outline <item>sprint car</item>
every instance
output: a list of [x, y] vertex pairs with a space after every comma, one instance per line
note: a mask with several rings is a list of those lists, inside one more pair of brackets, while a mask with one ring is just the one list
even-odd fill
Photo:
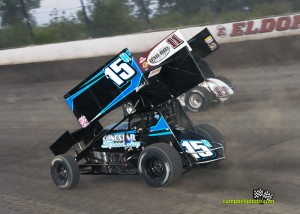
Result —
[[[225, 144], [222, 134], [213, 126], [206, 124], [194, 125], [176, 97], [190, 90], [205, 80], [202, 73], [203, 68], [196, 62], [192, 49], [203, 56], [208, 55], [218, 49], [218, 44], [208, 30], [204, 29], [195, 36], [192, 43], [188, 43], [177, 29], [136, 61], [128, 49], [123, 50], [104, 65], [63, 96], [82, 128], [71, 132], [67, 131], [63, 134], [50, 146], [50, 151], [55, 155], [51, 162], [51, 176], [56, 186], [61, 189], [69, 189], [74, 187], [78, 184], [81, 174], [139, 174], [142, 180], [151, 187], [164, 187], [173, 183], [181, 176], [184, 171], [200, 166], [213, 166], [225, 158]], [[133, 103], [135, 111], [121, 118], [118, 122], [105, 127], [101, 124], [104, 117], [127, 102]]]
[[[192, 50], [196, 62], [201, 70], [201, 74], [203, 75], [204, 81], [195, 87], [184, 93], [179, 96], [178, 99], [183, 107], [188, 110], [194, 112], [200, 112], [205, 111], [209, 109], [213, 103], [217, 104], [222, 103], [226, 101], [235, 94], [235, 87], [229, 79], [223, 76], [216, 76], [210, 67], [204, 59], [207, 55], [200, 52], [198, 48]], [[127, 115], [135, 111], [133, 104], [130, 101], [122, 105], [124, 114]], [[195, 46], [195, 42], [198, 37], [194, 37], [187, 42], [193, 46]], [[213, 50], [215, 51], [220, 47], [218, 46]], [[141, 65], [145, 67], [145, 63]], [[141, 57], [142, 60], [146, 57]]]

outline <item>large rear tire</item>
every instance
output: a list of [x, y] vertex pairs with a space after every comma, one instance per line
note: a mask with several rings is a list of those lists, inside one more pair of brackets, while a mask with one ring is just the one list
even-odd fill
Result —
[[77, 163], [73, 157], [67, 154], [63, 154], [54, 157], [51, 163], [51, 175], [53, 180], [57, 187], [63, 190], [64, 189], [70, 189], [74, 187], [78, 184], [80, 177], [80, 172], [79, 167]]
[[143, 181], [147, 184], [152, 187], [164, 187], [173, 183], [180, 177], [182, 170], [182, 161], [181, 157], [178, 152], [175, 148], [166, 143], [155, 143], [145, 148], [142, 152], [139, 157], [138, 164], [138, 168], [139, 174]]
[[232, 83], [227, 77], [221, 76], [216, 76], [215, 78], [223, 82], [228, 85], [228, 86], [232, 88], [233, 84]]
[[199, 87], [196, 87], [187, 92], [185, 96], [185, 104], [188, 110], [192, 111], [193, 112], [201, 112], [206, 110], [211, 106], [212, 98], [213, 100], [212, 95], [206, 88], [198, 86]]

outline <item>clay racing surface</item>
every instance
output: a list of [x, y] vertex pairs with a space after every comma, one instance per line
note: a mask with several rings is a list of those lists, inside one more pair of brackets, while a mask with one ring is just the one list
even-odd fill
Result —
[[[300, 172], [299, 168], [300, 140], [300, 83], [299, 61], [287, 62], [249, 66], [239, 66], [220, 68], [216, 73], [226, 76], [238, 85], [238, 92], [232, 100], [205, 113], [189, 114], [195, 124], [208, 123], [217, 127], [224, 135], [227, 144], [227, 157], [220, 167], [213, 169], [199, 169], [193, 170], [182, 176], [180, 180], [170, 187], [157, 189], [146, 186], [138, 176], [130, 176], [82, 175], [79, 185], [74, 189], [66, 191], [59, 190], [54, 184], [50, 176], [50, 162], [53, 156], [48, 147], [66, 130], [73, 130], [79, 127], [78, 123], [63, 99], [63, 94], [81, 81], [81, 79], [61, 81], [5, 84], [0, 85], [0, 116], [1, 120], [0, 129], [0, 213], [10, 214], [29, 213], [213, 213], [295, 213], [299, 212], [300, 190]], [[234, 205], [230, 204], [223, 204], [223, 200], [230, 199], [253, 199], [252, 190], [262, 188], [274, 194], [275, 204]], [[105, 119], [104, 123], [108, 124], [122, 116], [120, 110], [112, 116]]]

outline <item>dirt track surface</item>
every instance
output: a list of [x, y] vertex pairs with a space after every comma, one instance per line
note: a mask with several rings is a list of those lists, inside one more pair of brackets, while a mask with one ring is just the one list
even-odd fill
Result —
[[[67, 191], [61, 191], [54, 185], [50, 176], [50, 162], [53, 156], [48, 147], [66, 130], [73, 130], [78, 128], [78, 124], [62, 97], [62, 95], [82, 80], [25, 84], [9, 84], [0, 86], [0, 116], [1, 120], [0, 129], [0, 156], [1, 160], [0, 171], [0, 213], [6, 214], [35, 213], [217, 213], [299, 213], [300, 189], [300, 169], [299, 165], [300, 141], [300, 81], [299, 62], [289, 64], [277, 66], [268, 65], [261, 67], [252, 67], [218, 70], [217, 74], [226, 76], [236, 83], [238, 88], [238, 93], [232, 100], [205, 113], [189, 114], [195, 124], [208, 123], [217, 127], [224, 135], [227, 145], [227, 157], [220, 167], [213, 169], [201, 169], [193, 170], [181, 177], [180, 181], [169, 187], [157, 189], [146, 186], [138, 176], [100, 176], [82, 175], [80, 183], [75, 189]], [[252, 199], [252, 190], [262, 188], [274, 193], [275, 205], [225, 205], [222, 201], [226, 199]], [[106, 125], [119, 117], [120, 112], [113, 117], [105, 120]]]

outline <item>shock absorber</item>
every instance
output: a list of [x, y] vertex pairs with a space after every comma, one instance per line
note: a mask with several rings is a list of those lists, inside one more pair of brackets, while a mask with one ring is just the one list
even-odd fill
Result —
[[106, 152], [100, 152], [101, 156], [101, 158], [104, 164], [108, 164], [106, 163], [108, 162]]

